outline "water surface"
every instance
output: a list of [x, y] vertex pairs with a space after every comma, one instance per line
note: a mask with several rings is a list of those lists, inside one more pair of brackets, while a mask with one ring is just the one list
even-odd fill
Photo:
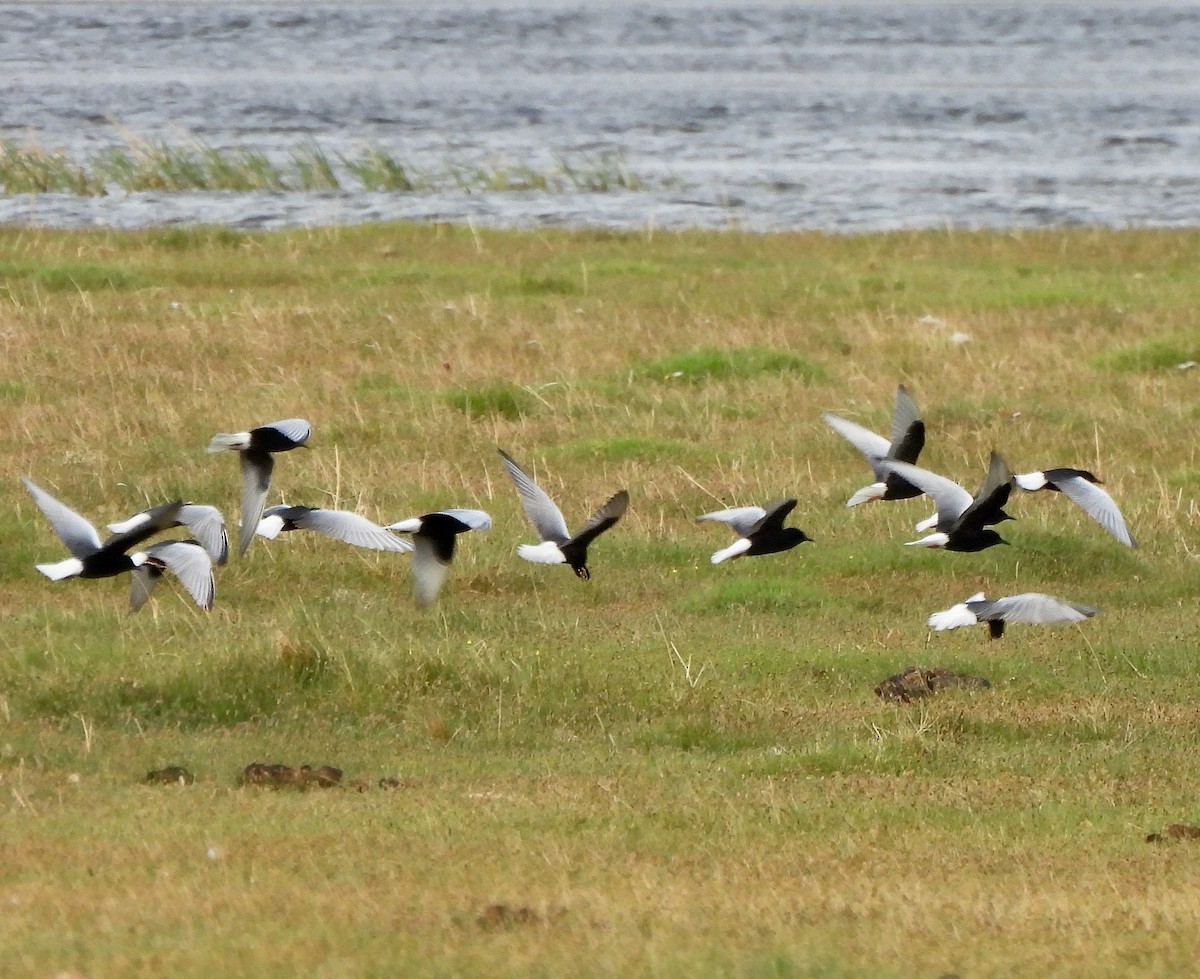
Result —
[[0, 196], [0, 221], [55, 226], [137, 226], [203, 221], [256, 228], [404, 218], [514, 225], [862, 230], [933, 226], [1200, 225], [1200, 4], [884, 3], [524, 3], [132, 3], [0, 3], [0, 138], [85, 156], [135, 137], [261, 150], [281, 159], [312, 141], [333, 155], [377, 146], [408, 164], [436, 173], [458, 165], [555, 167], [616, 152], [643, 188], [595, 193], [360, 192], [240, 194], [113, 193], [103, 198]]

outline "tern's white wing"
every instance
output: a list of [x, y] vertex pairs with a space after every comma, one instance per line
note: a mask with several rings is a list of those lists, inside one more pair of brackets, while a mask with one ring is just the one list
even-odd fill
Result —
[[418, 534], [414, 539], [414, 549], [411, 571], [413, 577], [414, 597], [418, 607], [424, 608], [436, 601], [449, 570], [449, 564], [442, 561], [438, 556], [435, 542], [430, 538]]
[[413, 550], [413, 545], [403, 539], [396, 537], [385, 529], [364, 517], [348, 511], [321, 509], [317, 508], [308, 511], [299, 516], [292, 518], [297, 527], [312, 530], [330, 537], [359, 547], [398, 553], [406, 553]]
[[523, 508], [528, 518], [542, 540], [562, 543], [571, 539], [563, 513], [553, 501], [503, 450], [498, 450], [505, 466], [520, 496]]
[[240, 457], [242, 475], [241, 520], [239, 532], [239, 553], [244, 555], [254, 538], [270, 486], [270, 479], [274, 464], [272, 457], [267, 453], [241, 452]]
[[438, 512], [455, 519], [466, 525], [470, 530], [485, 531], [492, 529], [492, 518], [484, 511], [473, 509], [449, 508]]
[[211, 610], [215, 593], [212, 561], [204, 547], [195, 541], [167, 541], [155, 544], [146, 549], [149, 559], [135, 570], [132, 575], [130, 602], [133, 611], [140, 609], [162, 576], [164, 567], [170, 569], [180, 581], [199, 607], [206, 610]]
[[878, 477], [883, 478], [887, 473], [878, 468], [879, 461], [886, 457], [892, 444], [884, 437], [872, 432], [858, 424], [829, 413], [823, 413], [822, 417], [826, 423], [845, 438], [865, 456]]
[[188, 503], [179, 510], [179, 519], [192, 533], [214, 563], [225, 564], [228, 557], [228, 538], [225, 521], [219, 510], [212, 506]]
[[76, 558], [83, 559], [99, 550], [102, 546], [96, 528], [86, 519], [57, 500], [26, 477], [22, 477], [22, 481], [33, 497], [36, 503], [50, 522], [54, 531], [68, 549]]
[[305, 443], [311, 435], [311, 427], [308, 421], [302, 418], [291, 418], [273, 422], [260, 427], [274, 429], [291, 441], [301, 445]]
[[885, 472], [894, 472], [932, 498], [937, 508], [938, 514], [937, 527], [950, 526], [973, 502], [972, 495], [953, 481], [924, 469], [910, 464], [885, 459], [879, 463]]
[[1128, 530], [1121, 512], [1112, 498], [1105, 490], [1081, 476], [1056, 481], [1054, 485], [1066, 496], [1079, 506], [1094, 520], [1126, 546], [1135, 547], [1135, 542]]
[[980, 621], [1000, 620], [1020, 623], [1037, 624], [1078, 622], [1097, 614], [1099, 610], [1086, 606], [1060, 600], [1048, 595], [1037, 593], [1026, 593], [987, 601], [971, 601], [966, 604]]
[[756, 506], [747, 506], [726, 509], [704, 514], [697, 517], [697, 521], [713, 521], [727, 524], [739, 537], [746, 537], [766, 515], [766, 509]]
[[889, 450], [899, 446], [904, 440], [910, 428], [921, 419], [919, 410], [912, 396], [904, 386], [900, 385], [897, 389], [895, 399], [892, 423], [892, 441]]

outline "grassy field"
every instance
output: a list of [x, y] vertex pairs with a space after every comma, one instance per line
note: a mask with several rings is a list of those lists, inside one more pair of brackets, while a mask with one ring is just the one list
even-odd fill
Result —
[[[1200, 843], [1144, 841], [1167, 824], [1198, 822], [1199, 371], [1177, 366], [1200, 358], [1200, 232], [825, 235], [518, 233], [395, 226], [253, 235], [224, 230], [70, 233], [0, 229], [0, 520], [4, 655], [0, 662], [0, 958], [5, 976], [738, 976], [1159, 976], [1191, 973], [1200, 954]], [[256, 545], [219, 574], [216, 609], [205, 615], [169, 580], [139, 615], [126, 610], [128, 580], [48, 582], [32, 566], [66, 554], [18, 481], [26, 473], [100, 526], [170, 497], [218, 504], [236, 525], [237, 460], [204, 453], [209, 436], [298, 414], [313, 422], [311, 450], [280, 457], [272, 500], [351, 508], [386, 523], [450, 505], [489, 510], [495, 529], [466, 536], [438, 606], [414, 609], [404, 556], [368, 553], [300, 532]], [[886, 432], [896, 383], [912, 389], [930, 428], [923, 464], [976, 489], [994, 447], [1017, 472], [1069, 464], [1098, 472], [1142, 545], [1128, 551], [1061, 496], [1021, 495], [1001, 546], [973, 556], [903, 548], [929, 501], [842, 506], [871, 476], [863, 459], [819, 420], [826, 409]], [[633, 496], [628, 516], [593, 547], [591, 582], [516, 558], [515, 545], [534, 540], [494, 448], [501, 445], [535, 473], [574, 525], [622, 486]], [[1078, 628], [1015, 626], [998, 642], [980, 628], [930, 636], [925, 617], [983, 588], [991, 595], [1042, 590], [1105, 610]], [[692, 517], [723, 505], [762, 503], [785, 494], [800, 498], [792, 521], [817, 540], [783, 555], [709, 565], [729, 535]], [[989, 677], [990, 691], [952, 691], [908, 705], [880, 701], [874, 684], [914, 663]], [[238, 786], [238, 773], [253, 761], [340, 766], [345, 786], [305, 792]], [[190, 786], [141, 784], [146, 771], [181, 764], [197, 776]]]

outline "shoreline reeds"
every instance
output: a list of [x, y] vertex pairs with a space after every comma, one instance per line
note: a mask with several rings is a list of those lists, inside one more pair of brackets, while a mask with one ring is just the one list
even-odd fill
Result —
[[313, 140], [276, 155], [245, 147], [220, 148], [193, 138], [176, 143], [126, 136], [124, 143], [77, 158], [60, 149], [48, 150], [32, 143], [0, 142], [0, 192], [6, 195], [52, 193], [99, 197], [118, 192], [285, 192], [354, 191], [408, 193], [453, 190], [466, 194], [494, 192], [526, 193], [611, 192], [643, 189], [645, 182], [632, 173], [617, 150], [579, 157], [556, 156], [549, 164], [449, 160], [435, 169], [424, 169], [375, 145], [351, 154], [331, 152]]

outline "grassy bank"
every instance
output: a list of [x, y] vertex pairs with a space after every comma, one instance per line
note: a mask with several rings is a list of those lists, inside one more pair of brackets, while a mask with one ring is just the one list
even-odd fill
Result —
[[[0, 661], [0, 777], [3, 781], [0, 952], [7, 975], [660, 976], [1163, 975], [1190, 971], [1200, 951], [1200, 843], [1146, 844], [1147, 832], [1197, 821], [1198, 399], [1200, 347], [1200, 234], [1190, 232], [820, 235], [507, 233], [431, 227], [374, 227], [256, 235], [184, 228], [129, 234], [1, 230], [0, 515], [5, 655]], [[171, 497], [218, 504], [236, 522], [237, 462], [203, 452], [210, 435], [294, 415], [313, 422], [311, 449], [280, 458], [274, 488], [289, 502], [353, 508], [385, 523], [446, 506], [478, 506], [494, 515], [494, 530], [465, 537], [439, 605], [413, 609], [404, 557], [362, 552], [302, 533], [256, 545], [219, 574], [216, 609], [204, 615], [169, 581], [138, 616], [127, 613], [125, 580], [48, 582], [32, 566], [65, 553], [17, 480], [26, 473], [100, 525]], [[931, 432], [923, 463], [976, 489], [993, 447], [1018, 471], [1070, 464], [1097, 471], [1142, 545], [1127, 551], [1062, 497], [1015, 498], [1005, 546], [971, 556], [903, 548], [926, 501], [843, 508], [870, 471], [819, 418], [828, 409], [886, 433], [896, 383], [912, 388]], [[632, 493], [629, 515], [593, 547], [591, 582], [517, 559], [515, 545], [533, 540], [494, 446], [532, 468], [575, 526], [618, 487]], [[1105, 610], [1079, 628], [1014, 627], [997, 643], [982, 628], [929, 636], [924, 618], [982, 588], [992, 595], [1041, 590]], [[782, 555], [710, 566], [727, 535], [695, 514], [787, 495], [801, 500], [792, 520], [817, 541]], [[908, 706], [881, 702], [873, 685], [912, 663], [989, 677], [989, 692], [952, 691]], [[237, 774], [252, 761], [339, 765], [353, 785], [306, 792], [237, 787]], [[138, 784], [145, 771], [176, 763], [197, 775], [189, 787]]]

